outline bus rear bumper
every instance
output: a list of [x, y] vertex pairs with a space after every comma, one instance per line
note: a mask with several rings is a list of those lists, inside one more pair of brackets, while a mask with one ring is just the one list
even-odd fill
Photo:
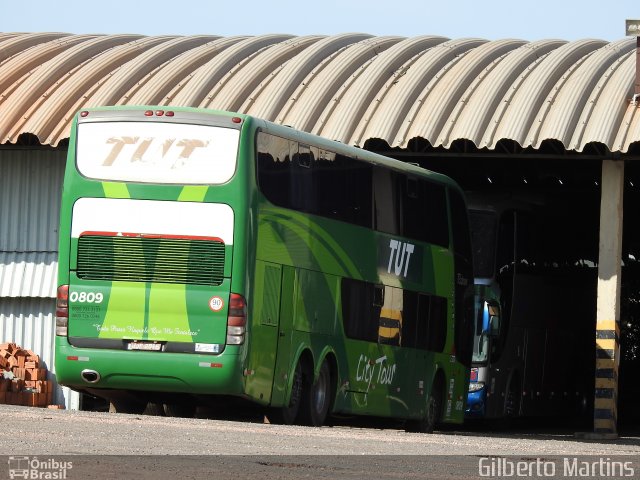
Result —
[[243, 378], [241, 360], [236, 347], [228, 348], [222, 354], [216, 355], [150, 352], [140, 351], [118, 351], [103, 349], [79, 348], [72, 347], [64, 337], [57, 337], [56, 342], [56, 352], [55, 367], [57, 382], [75, 390], [96, 391], [104, 389], [126, 391], [139, 391], [173, 393], [185, 393], [209, 395], [241, 395], [243, 391]]

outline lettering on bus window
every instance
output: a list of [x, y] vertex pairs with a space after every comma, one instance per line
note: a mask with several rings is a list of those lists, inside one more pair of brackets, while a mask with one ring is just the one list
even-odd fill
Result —
[[[210, 142], [197, 139], [181, 139], [176, 142], [176, 138], [170, 138], [163, 141], [152, 137], [143, 138], [137, 137], [113, 137], [106, 139], [106, 144], [114, 145], [103, 162], [101, 166], [112, 166], [116, 160], [133, 163], [136, 162], [152, 162], [167, 158], [167, 153], [174, 144], [177, 148], [182, 148], [172, 157], [168, 159], [171, 163], [170, 168], [178, 168], [184, 166], [186, 162], [192, 155], [196, 148], [203, 148], [208, 146]], [[135, 151], [123, 153], [124, 145], [132, 145], [136, 146]], [[151, 148], [150, 155], [145, 156], [152, 145], [156, 148]], [[161, 146], [157, 144], [161, 142]]]
[[203, 125], [156, 122], [94, 122], [79, 124], [76, 157], [77, 169], [87, 177], [102, 180], [179, 184], [219, 184], [228, 181], [235, 171], [239, 137], [239, 131], [234, 129]]

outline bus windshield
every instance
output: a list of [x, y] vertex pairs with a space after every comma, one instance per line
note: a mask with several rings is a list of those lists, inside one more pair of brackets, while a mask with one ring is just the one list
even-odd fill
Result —
[[86, 122], [78, 125], [77, 155], [76, 160], [79, 172], [89, 178], [100, 180], [169, 184], [221, 184], [230, 180], [235, 171], [240, 131], [236, 129], [204, 125], [157, 122], [112, 121], [108, 122]]

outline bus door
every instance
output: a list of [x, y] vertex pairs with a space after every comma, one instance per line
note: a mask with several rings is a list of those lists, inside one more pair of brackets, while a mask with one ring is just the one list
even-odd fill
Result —
[[245, 373], [246, 385], [246, 392], [257, 401], [267, 403], [271, 399], [275, 373], [277, 350], [276, 346], [279, 342], [279, 325], [283, 269], [281, 265], [266, 262], [258, 261], [256, 266], [254, 296], [255, 303], [249, 349], [250, 353]]
[[271, 343], [256, 348], [263, 350], [269, 350], [273, 352], [275, 365], [273, 371], [271, 399], [271, 405], [282, 405], [287, 397], [287, 389], [291, 364], [293, 332], [293, 321], [295, 313], [295, 300], [297, 296], [296, 268], [288, 266], [281, 266], [281, 290], [282, 294], [279, 299], [278, 307], [278, 319]]

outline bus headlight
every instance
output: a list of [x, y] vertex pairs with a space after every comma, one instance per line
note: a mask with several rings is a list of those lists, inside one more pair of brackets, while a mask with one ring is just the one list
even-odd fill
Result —
[[473, 383], [470, 383], [469, 386], [469, 393], [476, 392], [482, 390], [484, 387], [484, 382], [477, 382]]

